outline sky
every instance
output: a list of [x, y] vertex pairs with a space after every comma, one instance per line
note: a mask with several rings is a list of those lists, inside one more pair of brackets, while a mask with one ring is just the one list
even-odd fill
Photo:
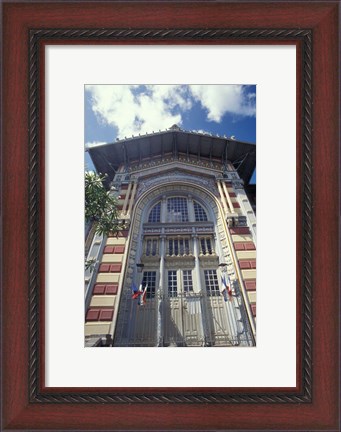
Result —
[[[85, 85], [85, 148], [116, 141], [116, 138], [124, 139], [135, 135], [161, 131], [167, 129], [176, 124], [182, 129], [191, 131], [206, 132], [216, 135], [231, 137], [241, 141], [256, 143], [256, 86], [232, 85]], [[90, 157], [87, 152], [85, 158], [86, 169], [94, 169]], [[255, 172], [250, 182], [255, 184]]]

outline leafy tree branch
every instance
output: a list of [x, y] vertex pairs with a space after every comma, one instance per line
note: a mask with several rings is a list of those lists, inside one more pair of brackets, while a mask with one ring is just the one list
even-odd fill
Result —
[[99, 175], [90, 171], [85, 173], [85, 218], [86, 222], [92, 222], [95, 226], [95, 232], [100, 235], [108, 235], [113, 234], [123, 228], [118, 218], [117, 199], [111, 192], [106, 190], [103, 185], [103, 181], [105, 180], [106, 176]]

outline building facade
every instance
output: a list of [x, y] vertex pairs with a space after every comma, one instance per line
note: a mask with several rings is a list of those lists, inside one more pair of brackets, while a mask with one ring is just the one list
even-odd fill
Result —
[[[248, 197], [248, 183], [255, 168], [255, 145], [226, 138], [186, 131], [175, 125], [168, 130], [123, 140], [90, 149], [90, 154], [98, 172], [107, 175], [107, 186], [118, 198], [120, 217], [125, 228], [108, 238], [89, 234], [86, 246], [86, 258], [97, 262], [94, 267], [85, 272], [85, 346], [154, 347], [183, 347], [254, 346], [256, 342], [256, 241], [255, 188], [251, 188], [253, 197]], [[140, 290], [133, 299], [132, 288]]]

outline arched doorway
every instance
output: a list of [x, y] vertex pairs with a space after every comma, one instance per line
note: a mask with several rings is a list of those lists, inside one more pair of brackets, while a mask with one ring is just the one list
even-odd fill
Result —
[[[219, 263], [224, 255], [219, 232], [222, 226], [221, 213], [214, 196], [199, 188], [179, 183], [170, 185], [164, 185], [143, 195], [137, 203], [133, 219], [132, 234], [128, 264], [126, 269], [124, 289], [120, 303], [114, 345], [119, 346], [231, 346], [239, 343], [238, 328], [238, 310], [231, 304], [227, 304], [221, 294], [222, 289], [219, 270]], [[139, 303], [139, 299], [132, 299], [132, 286], [138, 287], [147, 294], [143, 307]]]

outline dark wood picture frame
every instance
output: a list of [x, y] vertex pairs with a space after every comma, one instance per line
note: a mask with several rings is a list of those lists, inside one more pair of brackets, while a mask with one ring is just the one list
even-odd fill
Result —
[[[111, 430], [240, 429], [339, 430], [339, 350], [338, 230], [339, 122], [338, 42], [339, 2], [299, 2], [285, 3], [270, 1], [261, 3], [159, 2], [48, 2], [38, 3], [9, 1], [3, 3], [2, 140], [2, 192], [3, 214], [2, 283], [2, 367], [3, 429]], [[258, 44], [296, 44], [297, 50], [297, 334], [297, 383], [295, 388], [70, 388], [49, 388], [44, 385], [44, 112], [44, 47], [45, 43], [80, 44], [127, 43]]]

